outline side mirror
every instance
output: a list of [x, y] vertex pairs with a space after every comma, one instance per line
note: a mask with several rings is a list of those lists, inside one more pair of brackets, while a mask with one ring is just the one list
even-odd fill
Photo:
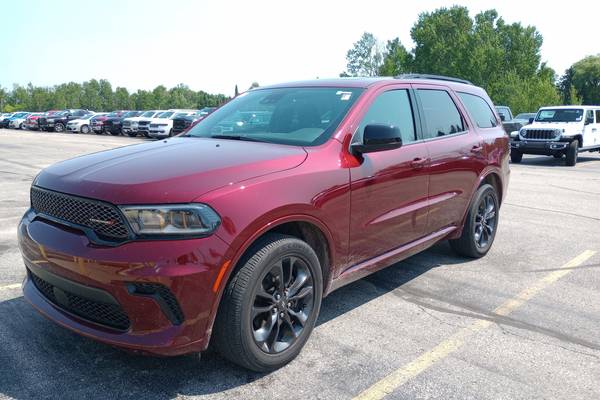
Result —
[[357, 143], [352, 145], [351, 148], [353, 153], [358, 154], [396, 149], [402, 146], [402, 142], [400, 130], [398, 127], [381, 124], [371, 124], [364, 127], [363, 138], [363, 143]]
[[529, 118], [528, 120], [528, 124], [534, 123], [533, 122], [535, 118]]
[[506, 119], [505, 115], [501, 114], [500, 113], [500, 118], [502, 122], [506, 121]]
[[588, 125], [592, 123], [593, 123], [593, 118], [589, 119], [589, 118], [585, 120], [584, 125]]

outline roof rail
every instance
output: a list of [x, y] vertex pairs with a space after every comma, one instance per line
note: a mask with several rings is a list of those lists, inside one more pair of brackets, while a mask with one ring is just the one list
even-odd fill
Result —
[[472, 82], [462, 79], [440, 75], [426, 74], [409, 73], [407, 74], [403, 74], [393, 77], [396, 79], [428, 79], [448, 81], [455, 82], [472, 85]]

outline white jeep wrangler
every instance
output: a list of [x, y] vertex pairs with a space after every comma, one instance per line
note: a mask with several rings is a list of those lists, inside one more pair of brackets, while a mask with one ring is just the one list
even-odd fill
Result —
[[600, 151], [600, 106], [558, 106], [540, 108], [531, 124], [524, 126], [518, 131], [518, 135], [511, 135], [511, 162], [516, 163], [521, 162], [523, 154], [550, 155], [560, 159], [565, 154], [567, 166], [574, 166], [577, 161], [578, 153], [586, 151]]

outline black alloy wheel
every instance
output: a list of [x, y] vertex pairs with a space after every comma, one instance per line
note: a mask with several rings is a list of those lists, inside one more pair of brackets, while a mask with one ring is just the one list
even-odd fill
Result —
[[275, 370], [290, 362], [297, 356], [308, 339], [315, 325], [320, 308], [323, 291], [323, 278], [319, 259], [311, 246], [296, 237], [275, 233], [269, 233], [260, 238], [249, 249], [239, 262], [226, 285], [216, 318], [211, 340], [220, 354], [232, 362], [252, 370], [262, 372]]
[[265, 274], [257, 288], [252, 308], [252, 326], [254, 339], [258, 347], [267, 353], [278, 353], [290, 347], [302, 333], [305, 324], [313, 309], [314, 299], [314, 292], [312, 275], [305, 261], [295, 256], [287, 256], [275, 262]]
[[464, 224], [460, 238], [450, 240], [450, 245], [455, 252], [462, 256], [473, 258], [479, 258], [484, 256], [490, 249], [495, 238], [499, 219], [499, 198], [496, 190], [491, 184], [483, 184], [478, 188], [473, 197]]

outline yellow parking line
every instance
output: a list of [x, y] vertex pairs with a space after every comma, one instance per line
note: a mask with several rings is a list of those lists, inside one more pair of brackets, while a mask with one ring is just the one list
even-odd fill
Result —
[[19, 284], [11, 284], [3, 286], [0, 286], [0, 290], [4, 290], [4, 289], [8, 290], [9, 289], [13, 289], [20, 288], [21, 286], [20, 282]]
[[[355, 397], [354, 400], [378, 400], [383, 398], [405, 383], [423, 372], [436, 363], [442, 360], [462, 347], [467, 339], [476, 333], [490, 326], [492, 322], [488, 320], [478, 320], [456, 333], [416, 359], [394, 371]], [[508, 300], [494, 310], [495, 315], [506, 316], [513, 312], [541, 291], [569, 273], [576, 267], [582, 264], [593, 256], [597, 252], [586, 250], [557, 270], [552, 272], [522, 291], [515, 297]]]

